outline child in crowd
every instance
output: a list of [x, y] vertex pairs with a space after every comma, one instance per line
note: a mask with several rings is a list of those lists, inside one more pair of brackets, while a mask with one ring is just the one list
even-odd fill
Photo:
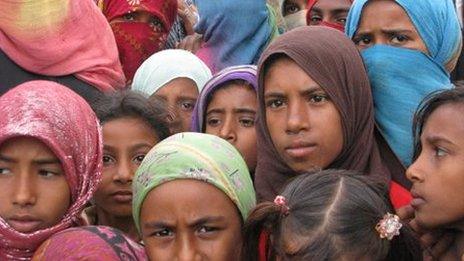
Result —
[[135, 73], [138, 67], [148, 58], [153, 54], [164, 49], [169, 32], [173, 24], [177, 14], [177, 0], [98, 0], [98, 4], [109, 23], [113, 31], [119, 51], [119, 56], [126, 78], [128, 86], [131, 84]]
[[142, 95], [131, 91], [127, 91], [106, 95], [93, 106], [102, 126], [103, 138], [103, 173], [102, 180], [93, 198], [93, 206], [86, 209], [84, 217], [88, 225], [102, 225], [116, 228], [124, 232], [135, 240], [140, 241], [133, 221], [131, 208], [132, 200], [132, 183], [135, 172], [150, 149], [159, 142], [170, 135], [165, 117], [166, 113], [164, 108], [154, 100], [150, 100]]
[[251, 173], [254, 173], [257, 159], [255, 122], [257, 111], [257, 74], [255, 66], [235, 66], [224, 69], [212, 78], [201, 92], [193, 113], [192, 126], [192, 131], [212, 134], [220, 137], [228, 141], [235, 146], [245, 160]]
[[408, 189], [410, 184], [404, 175], [405, 171], [390, 149], [376, 132], [374, 120], [373, 104], [369, 82], [361, 57], [355, 45], [339, 31], [327, 27], [313, 26], [295, 29], [281, 36], [270, 45], [261, 58], [259, 69], [258, 110], [257, 136], [258, 140], [258, 161], [255, 176], [255, 184], [259, 199], [272, 200], [286, 183], [296, 175], [316, 169], [343, 169], [354, 170], [369, 176], [380, 176], [385, 182], [390, 183], [392, 204], [397, 208], [408, 204], [411, 198]]
[[133, 185], [134, 196], [133, 205], [134, 220], [144, 242], [147, 254], [151, 260], [240, 260], [242, 241], [242, 225], [247, 217], [249, 212], [255, 205], [255, 194], [249, 172], [245, 163], [237, 150], [225, 140], [212, 135], [197, 133], [179, 133], [157, 144], [148, 154], [137, 171]]
[[308, 25], [318, 25], [330, 27], [344, 32], [346, 22], [349, 10], [354, 0], [309, 0], [307, 4], [307, 12], [306, 19]]
[[[376, 182], [367, 177], [353, 172], [341, 170], [327, 170], [317, 173], [300, 175], [286, 186], [281, 195], [277, 196], [273, 202], [265, 202], [258, 205], [251, 213], [245, 225], [244, 260], [263, 260], [265, 254], [267, 260], [389, 260], [393, 261], [402, 260], [421, 260], [421, 252], [417, 248], [410, 229], [402, 224], [389, 202], [388, 187], [382, 182]], [[261, 259], [258, 243], [263, 231], [267, 232], [269, 246], [267, 251], [261, 252]]]
[[171, 133], [177, 133], [190, 130], [191, 119], [193, 110], [199, 94], [208, 80], [212, 77], [210, 69], [197, 57], [188, 51], [182, 50], [164, 50], [153, 55], [143, 63], [141, 67], [137, 70], [132, 87], [133, 90], [139, 91], [150, 97], [158, 97], [164, 100], [167, 104], [171, 115], [170, 117]]
[[455, 89], [436, 93], [425, 100], [416, 114], [414, 123], [415, 143], [415, 159], [412, 165], [407, 169], [407, 177], [414, 183], [411, 190], [413, 197], [412, 206], [415, 210], [415, 222], [424, 229], [445, 229], [453, 232], [456, 237], [454, 242], [446, 253], [441, 256], [439, 260], [464, 260], [464, 195], [462, 191], [464, 184], [464, 167], [463, 163], [464, 155], [464, 141], [463, 137], [464, 129], [463, 113], [464, 109], [464, 90], [461, 84]]
[[79, 225], [79, 215], [94, 193], [101, 179], [102, 138], [98, 120], [88, 104], [79, 96], [68, 88], [52, 82], [42, 81], [33, 81], [22, 84], [0, 97], [0, 251], [0, 260], [29, 260], [41, 243], [54, 234], [67, 228]]
[[392, 149], [406, 167], [410, 165], [413, 156], [412, 125], [414, 112], [424, 98], [435, 91], [453, 88], [450, 79], [450, 73], [455, 67], [462, 48], [462, 36], [459, 22], [452, 0], [392, 0], [358, 0], [353, 3], [347, 22], [346, 32], [361, 51], [371, 84], [375, 107], [375, 117], [381, 133], [385, 138]]

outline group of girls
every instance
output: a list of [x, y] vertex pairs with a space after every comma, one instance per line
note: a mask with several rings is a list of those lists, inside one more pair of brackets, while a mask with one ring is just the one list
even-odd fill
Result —
[[460, 22], [453, 0], [315, 0], [257, 1], [202, 0], [188, 1], [160, 0], [20, 0], [0, 2], [0, 260], [424, 260], [464, 260], [464, 137], [464, 85], [453, 84], [451, 74], [456, 73], [463, 43]]

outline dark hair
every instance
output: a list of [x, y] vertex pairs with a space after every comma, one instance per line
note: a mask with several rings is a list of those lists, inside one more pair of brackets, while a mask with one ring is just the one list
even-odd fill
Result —
[[394, 212], [389, 199], [388, 186], [385, 182], [377, 181], [353, 171], [337, 170], [325, 170], [314, 174], [303, 174], [298, 176], [286, 186], [281, 195], [285, 197], [290, 210], [287, 216], [282, 213], [282, 208], [273, 202], [261, 203], [252, 211], [244, 227], [244, 260], [258, 260], [258, 245], [263, 232], [269, 234], [268, 247], [268, 260], [274, 260], [277, 255], [284, 260], [290, 259], [303, 260], [339, 260], [344, 256], [356, 261], [364, 256], [371, 260], [421, 260], [421, 252], [411, 230], [404, 224], [399, 236], [394, 237], [391, 241], [381, 238], [375, 227], [385, 214]]
[[456, 88], [448, 90], [442, 90], [434, 92], [425, 98], [420, 104], [418, 109], [415, 114], [414, 119], [413, 125], [414, 145], [414, 155], [413, 160], [416, 160], [421, 152], [422, 148], [420, 140], [424, 127], [428, 119], [433, 112], [438, 108], [443, 105], [448, 104], [456, 104], [460, 103], [464, 104], [464, 82], [460, 81], [455, 83]]
[[166, 138], [170, 135], [169, 126], [167, 120], [168, 114], [164, 102], [160, 99], [155, 97], [151, 98], [148, 98], [141, 94], [130, 90], [115, 92], [106, 94], [92, 104], [94, 110], [102, 125], [107, 122], [116, 119], [127, 117], [133, 117], [143, 119], [154, 130], [157, 136], [160, 141]]

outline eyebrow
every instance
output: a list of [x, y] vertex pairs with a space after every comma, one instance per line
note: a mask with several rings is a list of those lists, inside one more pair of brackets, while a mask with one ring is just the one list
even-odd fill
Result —
[[[321, 87], [316, 85], [317, 86], [312, 85], [314, 86], [310, 86], [303, 90], [299, 91], [300, 94], [305, 94], [305, 95], [313, 93], [319, 91], [324, 91]], [[284, 97], [286, 96], [284, 93], [276, 91], [266, 93], [266, 91], [264, 95], [265, 98], [276, 97]]]
[[[392, 28], [394, 29], [383, 29], [380, 31], [384, 34], [389, 34], [387, 35], [402, 33], [412, 34], [413, 32], [413, 30], [405, 29], [396, 29]], [[369, 30], [364, 30], [366, 31], [357, 31], [355, 35], [356, 36], [363, 34], [370, 34], [373, 32]]]
[[[41, 165], [60, 164], [61, 164], [61, 161], [59, 159], [53, 158], [45, 158], [41, 159], [37, 159], [32, 161], [33, 164]], [[0, 161], [2, 161], [10, 163], [17, 163], [18, 161], [10, 157], [4, 155], [0, 155]]]
[[[245, 114], [243, 113], [250, 114], [255, 114], [258, 112], [255, 110], [250, 108], [246, 108], [240, 107], [242, 108], [234, 108], [233, 111], [234, 113], [239, 114]], [[206, 115], [215, 114], [224, 114], [225, 112], [225, 110], [221, 108], [216, 108], [209, 110], [206, 114]]]
[[446, 138], [442, 136], [438, 135], [431, 135], [427, 137], [425, 139], [427, 142], [432, 144], [442, 142], [442, 143], [446, 143], [454, 146], [455, 144], [453, 142]]
[[188, 224], [191, 227], [196, 227], [198, 226], [206, 223], [221, 222], [225, 220], [225, 217], [223, 216], [207, 216], [205, 217], [200, 218], [196, 220], [195, 220]]

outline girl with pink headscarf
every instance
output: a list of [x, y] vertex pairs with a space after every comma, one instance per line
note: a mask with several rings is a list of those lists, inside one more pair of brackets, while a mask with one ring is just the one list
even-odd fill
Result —
[[0, 260], [30, 260], [36, 249], [52, 235], [67, 228], [79, 225], [79, 214], [92, 196], [101, 179], [102, 161], [102, 142], [100, 126], [94, 113], [85, 100], [64, 86], [52, 82], [42, 81], [31, 81], [23, 84], [11, 90], [0, 98]]

